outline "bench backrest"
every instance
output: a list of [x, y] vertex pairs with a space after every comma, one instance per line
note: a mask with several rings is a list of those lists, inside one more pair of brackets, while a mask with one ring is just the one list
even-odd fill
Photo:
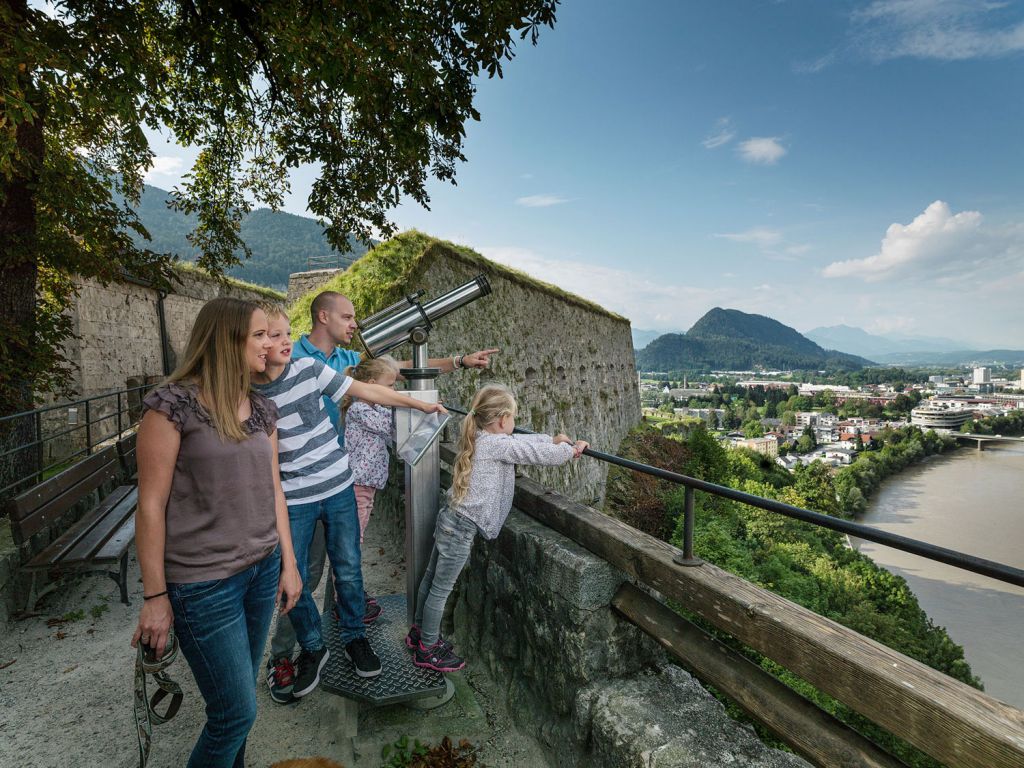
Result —
[[122, 469], [127, 478], [131, 478], [137, 473], [136, 450], [137, 433], [133, 433], [116, 442], [116, 446]]
[[54, 476], [31, 488], [10, 500], [5, 505], [10, 520], [13, 539], [16, 544], [22, 544], [33, 535], [58, 519], [77, 503], [108, 481], [117, 477], [122, 471], [115, 446], [110, 446], [89, 456]]

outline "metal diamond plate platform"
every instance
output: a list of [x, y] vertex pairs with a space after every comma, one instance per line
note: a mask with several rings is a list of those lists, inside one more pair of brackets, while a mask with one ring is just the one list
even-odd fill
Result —
[[444, 674], [413, 666], [411, 652], [406, 648], [404, 640], [408, 630], [406, 619], [406, 597], [402, 594], [377, 597], [383, 611], [377, 621], [367, 627], [367, 638], [382, 664], [382, 672], [378, 677], [365, 679], [356, 675], [352, 664], [346, 657], [341, 643], [338, 625], [328, 609], [322, 615], [325, 640], [331, 655], [321, 673], [321, 686], [324, 690], [359, 701], [380, 706], [443, 695], [447, 689]]

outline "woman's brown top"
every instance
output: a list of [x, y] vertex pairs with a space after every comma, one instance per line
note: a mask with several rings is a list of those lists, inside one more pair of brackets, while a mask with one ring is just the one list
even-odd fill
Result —
[[277, 411], [272, 401], [257, 393], [250, 393], [251, 415], [242, 426], [248, 437], [240, 442], [221, 439], [209, 414], [199, 401], [195, 385], [177, 382], [161, 385], [143, 399], [144, 409], [158, 411], [169, 419], [182, 435], [166, 509], [165, 578], [169, 583], [191, 583], [225, 578], [241, 571], [270, 554], [277, 545], [274, 481], [272, 466], [274, 448], [269, 437], [276, 429]]

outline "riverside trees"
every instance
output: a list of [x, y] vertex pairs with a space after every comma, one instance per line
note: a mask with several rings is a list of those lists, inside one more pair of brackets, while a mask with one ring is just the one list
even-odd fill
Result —
[[503, 62], [512, 58], [517, 39], [536, 43], [541, 27], [554, 25], [558, 0], [493, 0], [485, 4], [446, 0], [383, 1], [346, 3], [269, 0], [259, 3], [217, 3], [206, 0], [65, 0], [51, 4], [50, 14], [21, 0], [0, 0], [0, 267], [0, 415], [32, 406], [33, 391], [59, 391], [69, 383], [60, 345], [72, 330], [63, 313], [75, 294], [71, 274], [111, 281], [126, 271], [160, 285], [168, 281], [170, 258], [137, 248], [125, 232], [141, 228], [130, 206], [114, 202], [111, 191], [131, 202], [137, 200], [144, 173], [154, 159], [143, 128], [166, 129], [176, 142], [199, 149], [199, 157], [173, 203], [199, 220], [190, 240], [202, 252], [198, 264], [216, 275], [236, 260], [241, 218], [257, 203], [279, 207], [287, 190], [287, 171], [303, 164], [320, 165], [308, 208], [325, 223], [328, 240], [345, 251], [348, 233], [363, 241], [394, 232], [386, 214], [403, 196], [427, 205], [426, 182], [432, 177], [450, 182], [461, 159], [466, 121], [480, 119], [473, 105], [476, 76], [501, 76]]

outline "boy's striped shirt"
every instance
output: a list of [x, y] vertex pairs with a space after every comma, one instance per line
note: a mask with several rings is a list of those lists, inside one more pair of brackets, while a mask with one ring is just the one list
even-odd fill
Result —
[[338, 404], [353, 380], [333, 370], [314, 358], [292, 359], [277, 379], [270, 383], [253, 385], [257, 391], [273, 400], [280, 414], [277, 421], [280, 474], [287, 504], [294, 505], [315, 502], [340, 492], [352, 483], [348, 454], [338, 441], [338, 435], [327, 414], [322, 398], [327, 397]]

